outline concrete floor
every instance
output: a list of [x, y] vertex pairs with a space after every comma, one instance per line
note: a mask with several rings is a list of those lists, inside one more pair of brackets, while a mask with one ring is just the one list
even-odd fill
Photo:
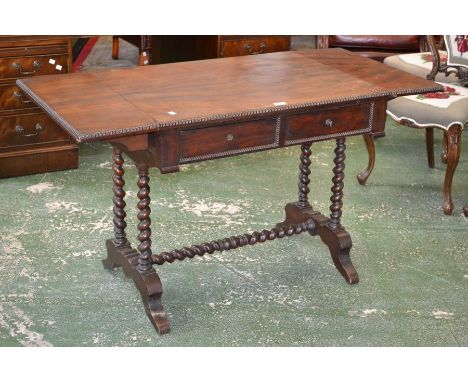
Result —
[[[0, 317], [0, 346], [468, 346], [468, 220], [461, 215], [462, 205], [468, 202], [468, 158], [463, 151], [453, 184], [454, 216], [444, 216], [440, 207], [445, 167], [438, 160], [433, 170], [426, 166], [424, 132], [405, 128], [388, 121], [385, 138], [377, 141], [377, 165], [366, 187], [359, 186], [354, 176], [367, 164], [367, 156], [361, 137], [348, 138], [343, 223], [353, 237], [352, 259], [361, 279], [358, 285], [348, 286], [333, 266], [327, 249], [318, 238], [304, 234], [255, 246], [157, 267], [164, 286], [163, 301], [173, 326], [170, 335], [158, 336], [146, 317], [137, 291], [120, 270], [110, 272], [103, 269], [100, 261], [105, 255], [104, 240], [112, 236], [111, 147], [98, 143], [80, 145], [80, 169], [0, 180]], [[151, 170], [154, 252], [269, 227], [283, 218], [283, 205], [296, 199], [299, 146], [185, 166], [176, 174], [160, 175], [156, 169]], [[328, 211], [334, 142], [313, 144], [311, 199], [316, 210]], [[136, 170], [129, 164], [126, 168], [129, 237], [136, 242]], [[110, 60], [110, 39], [101, 39], [94, 55], [85, 64], [85, 71]], [[133, 47], [123, 45], [122, 66], [136, 64]], [[436, 134], [436, 152], [440, 152], [441, 136]]]

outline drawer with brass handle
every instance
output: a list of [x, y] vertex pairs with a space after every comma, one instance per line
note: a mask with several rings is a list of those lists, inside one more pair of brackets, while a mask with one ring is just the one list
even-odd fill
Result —
[[283, 51], [289, 50], [290, 46], [290, 38], [286, 36], [264, 36], [252, 37], [250, 36], [245, 38], [241, 37], [233, 37], [221, 36], [220, 57], [230, 57], [246, 55], [251, 55]]
[[38, 75], [55, 74], [67, 73], [69, 71], [68, 62], [68, 57], [67, 53], [62, 55], [32, 56], [8, 57], [0, 58], [0, 79], [11, 79], [32, 76]]
[[233, 124], [200, 129], [193, 129], [185, 130], [180, 132], [180, 162], [183, 163], [206, 159], [228, 156], [235, 153], [256, 151], [268, 148], [278, 147], [279, 143], [279, 126], [275, 118], [265, 120]]
[[33, 108], [37, 107], [34, 102], [30, 99], [23, 93], [20, 90], [15, 84], [6, 84], [4, 85], [0, 85], [0, 112], [5, 111], [20, 109], [26, 109]]
[[247, 42], [244, 46], [244, 50], [248, 53], [246, 54], [252, 55], [265, 53], [268, 47], [267, 47], [266, 43], [264, 43], [263, 41], [259, 43], [259, 47], [257, 51], [253, 50], [252, 45], [248, 43]]
[[353, 135], [364, 130], [371, 130], [372, 126], [372, 117], [374, 110], [374, 106], [369, 103], [351, 105], [345, 108], [326, 108], [313, 112], [287, 116], [285, 122], [285, 144], [287, 145], [310, 141], [317, 141], [329, 138], [335, 136]]
[[6, 116], [0, 117], [0, 150], [16, 147], [27, 146], [45, 143], [60, 142], [70, 142], [70, 136], [45, 114], [46, 113], [38, 113], [21, 114], [12, 116]]

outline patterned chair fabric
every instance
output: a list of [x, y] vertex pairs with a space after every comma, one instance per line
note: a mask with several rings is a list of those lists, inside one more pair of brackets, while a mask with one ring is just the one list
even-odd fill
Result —
[[422, 95], [405, 96], [397, 98], [387, 103], [387, 114], [392, 117], [395, 121], [400, 122], [404, 120], [410, 121], [419, 127], [437, 127], [447, 131], [451, 127], [455, 125], [459, 125], [463, 128], [468, 122], [468, 88], [452, 84], [439, 82], [445, 88], [445, 92], [430, 93]]

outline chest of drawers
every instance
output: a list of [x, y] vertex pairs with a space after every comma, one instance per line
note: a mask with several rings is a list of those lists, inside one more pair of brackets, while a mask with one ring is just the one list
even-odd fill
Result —
[[64, 131], [26, 96], [20, 92], [15, 83], [16, 79], [42, 75], [57, 75], [71, 72], [71, 42], [69, 38], [54, 36], [0, 36], [0, 177], [6, 177], [19, 176], [52, 171], [64, 170], [78, 167], [78, 147]]
[[119, 38], [123, 39], [139, 48], [140, 60], [139, 58], [140, 65], [153, 64], [158, 64], [205, 59], [225, 57], [229, 57], [277, 52], [290, 50], [290, 36], [246, 35], [191, 35], [187, 36], [181, 35], [154, 35], [134, 36], [113, 36], [113, 58], [117, 60], [119, 52]]

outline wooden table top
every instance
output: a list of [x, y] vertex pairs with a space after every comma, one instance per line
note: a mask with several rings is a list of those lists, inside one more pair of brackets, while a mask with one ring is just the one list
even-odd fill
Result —
[[385, 98], [443, 90], [441, 86], [431, 81], [425, 80], [341, 49], [295, 51], [137, 67], [133, 68], [35, 77], [18, 80], [17, 85], [79, 142], [103, 140], [113, 137], [139, 134], [162, 129], [201, 124], [239, 118], [255, 118], [291, 110], [313, 109], [325, 105], [346, 103], [368, 99]]

